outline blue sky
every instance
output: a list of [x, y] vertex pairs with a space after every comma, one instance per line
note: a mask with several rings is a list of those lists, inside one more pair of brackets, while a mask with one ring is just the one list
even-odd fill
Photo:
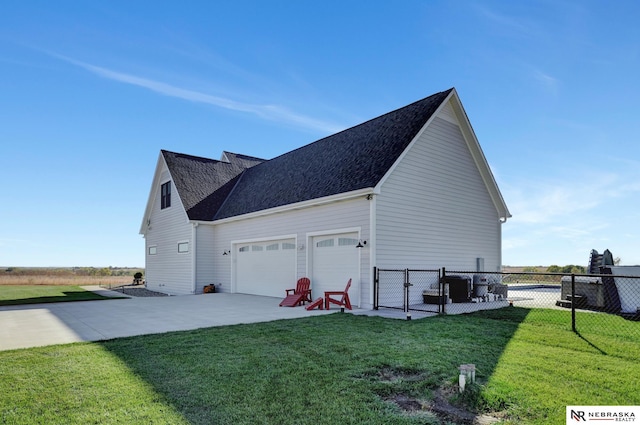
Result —
[[640, 2], [634, 1], [344, 1], [232, 1], [149, 2], [113, 1], [106, 2], [7, 0], [0, 7], [0, 175], [5, 193], [0, 211], [0, 266], [144, 266], [144, 242], [138, 232], [160, 148], [218, 159], [223, 149], [268, 159], [452, 86], [456, 88], [513, 217], [503, 225], [503, 263], [507, 265], [587, 264], [590, 249], [609, 249], [627, 265], [640, 263], [640, 158], [638, 106], [640, 95]]

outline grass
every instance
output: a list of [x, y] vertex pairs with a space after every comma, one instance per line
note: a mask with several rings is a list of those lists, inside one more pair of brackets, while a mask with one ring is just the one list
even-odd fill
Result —
[[[425, 406], [438, 394], [447, 394], [453, 403], [470, 409], [497, 415], [507, 424], [564, 424], [565, 405], [640, 405], [640, 342], [637, 338], [638, 323], [607, 315], [579, 336], [570, 330], [567, 311], [531, 310], [514, 307], [465, 315], [406, 321], [340, 314], [119, 339], [98, 343], [82, 343], [0, 352], [0, 423], [19, 424], [84, 423], [125, 424], [408, 424], [457, 423], [454, 418], [442, 419], [424, 409], [410, 409], [406, 406]], [[478, 384], [462, 397], [454, 395], [459, 364], [476, 363]]]
[[113, 297], [105, 297], [84, 289], [78, 286], [72, 285], [65, 286], [59, 285], [48, 286], [44, 285], [9, 285], [5, 286], [0, 286], [0, 306], [60, 302], [99, 300], [111, 299]]

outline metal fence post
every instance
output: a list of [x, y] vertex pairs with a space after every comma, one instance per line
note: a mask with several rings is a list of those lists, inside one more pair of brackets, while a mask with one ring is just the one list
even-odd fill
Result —
[[446, 301], [445, 297], [446, 291], [446, 272], [445, 267], [442, 267], [442, 275], [440, 276], [439, 283], [440, 292], [442, 297], [441, 301], [442, 307], [442, 314], [446, 314]]
[[374, 311], [379, 309], [379, 280], [378, 271], [377, 267], [374, 266], [373, 270], [373, 274], [374, 278], [373, 299], [374, 306], [373, 307]]
[[404, 311], [406, 315], [408, 320], [410, 319], [409, 306], [409, 285], [410, 287], [409, 278], [409, 269], [405, 269], [404, 274]]
[[575, 318], [576, 318], [575, 310], [576, 306], [575, 290], [575, 274], [571, 274], [571, 309], [572, 331], [576, 333], [577, 333], [576, 324]]
[[407, 298], [407, 320], [411, 320], [411, 311], [409, 310], [410, 304], [409, 298], [410, 296], [409, 291], [409, 287], [414, 285], [410, 282], [409, 275], [409, 269], [406, 269], [405, 274], [405, 278], [406, 284], [405, 282], [406, 291], [405, 291]]

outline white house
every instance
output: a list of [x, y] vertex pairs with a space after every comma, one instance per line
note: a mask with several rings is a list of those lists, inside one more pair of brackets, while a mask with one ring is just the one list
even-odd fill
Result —
[[269, 160], [224, 152], [220, 161], [165, 151], [160, 153], [140, 231], [146, 242], [146, 282], [149, 289], [172, 294], [192, 294], [202, 292], [204, 286], [213, 283], [222, 291], [280, 297], [302, 276], [310, 277], [313, 298], [322, 296], [324, 291], [343, 289], [348, 279], [354, 279], [350, 295], [353, 304], [367, 309], [373, 302], [373, 268], [441, 268], [475, 271], [478, 257], [484, 260], [484, 271], [501, 271], [501, 225], [510, 215], [455, 89], [452, 88]]

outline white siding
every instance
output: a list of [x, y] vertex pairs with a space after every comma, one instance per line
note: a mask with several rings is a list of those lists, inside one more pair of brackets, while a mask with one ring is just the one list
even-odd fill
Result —
[[[230, 250], [233, 241], [245, 241], [290, 235], [296, 235], [297, 256], [296, 277], [310, 276], [311, 271], [308, 266], [310, 249], [309, 244], [313, 233], [325, 232], [338, 234], [341, 230], [359, 228], [361, 239], [369, 239], [369, 200], [364, 197], [343, 201], [243, 220], [214, 225], [214, 244], [213, 255], [209, 260], [213, 265], [215, 282], [222, 282], [222, 289], [226, 292], [232, 291], [232, 262], [236, 260], [234, 255], [228, 256], [221, 255], [224, 250]], [[357, 282], [361, 285], [360, 298], [364, 305], [369, 303], [371, 267], [368, 248], [362, 248], [360, 254], [361, 267], [359, 279], [354, 279], [354, 286]], [[360, 304], [360, 301], [352, 300], [352, 304]], [[291, 288], [295, 287], [295, 282], [291, 282]]]
[[448, 121], [457, 125], [458, 125], [457, 118], [456, 120], [455, 114], [452, 107], [450, 103], [447, 103], [447, 104], [443, 106], [439, 112], [438, 117]]
[[499, 270], [501, 243], [500, 225], [497, 212], [468, 149], [459, 127], [451, 122], [451, 115], [447, 113], [446, 119], [436, 117], [383, 184], [376, 203], [377, 237], [376, 265], [381, 268], [442, 268], [475, 271], [477, 257], [484, 258], [485, 270]]
[[[186, 214], [173, 184], [172, 183], [171, 194], [171, 206], [162, 210], [160, 206], [160, 191], [158, 186], [150, 217], [150, 224], [145, 235], [146, 279], [147, 287], [151, 290], [172, 294], [192, 294], [192, 255], [194, 248], [191, 243], [192, 233], [192, 225], [188, 223]], [[189, 253], [178, 253], [178, 241], [189, 241]], [[163, 170], [158, 185], [168, 182], [170, 177], [167, 171]], [[156, 255], [149, 255], [149, 246], [156, 246]]]
[[214, 263], [210, 260], [213, 256], [217, 255], [222, 257], [224, 250], [215, 251], [216, 247], [214, 243], [214, 232], [212, 226], [204, 225], [199, 225], [196, 229], [197, 233], [196, 242], [196, 293], [202, 293], [203, 287], [210, 284], [215, 284], [217, 288], [218, 283], [215, 279], [214, 268]]

